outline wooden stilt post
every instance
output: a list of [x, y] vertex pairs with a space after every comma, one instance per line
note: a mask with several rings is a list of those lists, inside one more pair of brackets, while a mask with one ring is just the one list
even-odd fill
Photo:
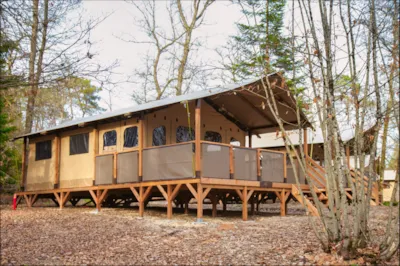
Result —
[[100, 197], [101, 195], [101, 191], [99, 190], [97, 190], [96, 195], [97, 199], [96, 197], [96, 205], [97, 211], [100, 211], [101, 209], [101, 202], [99, 202]]
[[242, 194], [242, 215], [243, 221], [247, 221], [248, 219], [248, 208], [247, 204], [248, 206], [247, 193], [247, 187], [244, 187]]
[[142, 186], [139, 189], [139, 200], [138, 198], [139, 206], [139, 216], [142, 217], [143, 217], [144, 213], [144, 203], [143, 199], [144, 189]]
[[172, 197], [171, 199], [172, 193], [172, 187], [171, 185], [167, 185], [167, 218], [170, 219], [172, 218]]
[[197, 178], [201, 177], [201, 99], [197, 99], [199, 100], [196, 100], [195, 117], [195, 175]]
[[202, 222], [203, 220], [203, 197], [202, 199], [203, 191], [202, 185], [203, 184], [199, 183], [197, 185], [197, 222]]

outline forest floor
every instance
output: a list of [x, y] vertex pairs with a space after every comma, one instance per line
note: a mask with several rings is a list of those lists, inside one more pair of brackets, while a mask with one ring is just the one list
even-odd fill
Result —
[[[205, 210], [203, 223], [195, 223], [195, 204], [188, 216], [176, 209], [172, 220], [166, 220], [166, 208], [162, 208], [163, 203], [146, 209], [144, 218], [139, 217], [137, 208], [124, 209], [104, 208], [98, 213], [91, 207], [67, 207], [61, 210], [55, 207], [38, 207], [28, 208], [21, 204], [15, 212], [10, 205], [0, 205], [1, 217], [1, 264], [36, 265], [71, 265], [82, 264], [103, 265], [110, 264], [115, 265], [134, 264], [147, 265], [196, 264], [209, 265], [213, 264], [238, 265], [273, 264], [277, 265], [290, 264], [303, 265], [307, 264], [330, 265], [346, 264], [361, 265], [366, 263], [366, 259], [362, 257], [351, 261], [344, 261], [340, 256], [324, 253], [309, 223], [309, 218], [305, 216], [299, 204], [290, 202], [289, 207], [289, 216], [279, 217], [279, 203], [262, 205], [262, 214], [249, 217], [249, 221], [243, 222], [241, 219], [240, 206], [228, 206], [227, 215], [222, 215], [219, 210], [217, 218], [212, 218], [209, 210]], [[383, 235], [389, 207], [371, 207], [371, 233], [378, 239]], [[398, 254], [387, 264], [399, 265]]]

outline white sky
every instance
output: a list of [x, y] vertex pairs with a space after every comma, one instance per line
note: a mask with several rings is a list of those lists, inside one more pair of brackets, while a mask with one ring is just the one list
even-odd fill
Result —
[[[113, 12], [110, 16], [95, 29], [91, 36], [91, 42], [97, 42], [94, 51], [99, 54], [97, 60], [105, 64], [109, 64], [115, 60], [119, 60], [119, 67], [114, 70], [120, 74], [114, 76], [114, 80], [125, 80], [127, 76], [132, 74], [134, 69], [143, 62], [141, 59], [148, 51], [148, 45], [140, 44], [128, 43], [118, 38], [124, 34], [132, 35], [138, 40], [145, 40], [143, 33], [134, 23], [134, 18], [139, 19], [139, 14], [135, 7], [131, 4], [123, 1], [83, 1], [83, 6], [87, 11], [89, 16], [98, 17]], [[211, 60], [215, 57], [215, 49], [224, 45], [227, 41], [229, 36], [235, 34], [236, 29], [235, 22], [239, 21], [242, 16], [238, 6], [233, 4], [229, 1], [218, 1], [207, 8], [205, 22], [200, 28], [196, 29], [196, 33], [204, 40], [204, 49], [201, 51], [202, 59]], [[134, 84], [121, 83], [117, 86], [115, 95], [112, 100], [114, 110], [133, 105], [136, 103], [131, 99], [132, 92], [136, 89]], [[104, 90], [101, 94], [103, 107], [107, 108], [105, 103], [108, 99], [108, 93]], [[165, 1], [160, 1], [156, 4], [164, 5]], [[157, 19], [163, 20], [163, 17]]]

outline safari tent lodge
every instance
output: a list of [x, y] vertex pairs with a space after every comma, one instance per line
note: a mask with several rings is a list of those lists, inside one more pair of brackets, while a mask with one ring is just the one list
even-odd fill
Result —
[[[40, 198], [52, 199], [61, 209], [68, 203], [74, 206], [83, 199], [90, 199], [99, 210], [104, 206], [129, 205], [136, 202], [139, 206], [139, 214], [143, 217], [145, 206], [150, 200], [167, 200], [167, 217], [172, 218], [173, 205], [180, 206], [187, 212], [190, 200], [197, 203], [197, 219], [203, 219], [203, 203], [212, 204], [212, 216], [217, 215], [217, 204], [222, 204], [225, 211], [227, 203], [241, 202], [243, 219], [247, 220], [249, 203], [252, 209], [272, 193], [281, 200], [280, 215], [285, 215], [287, 201], [290, 195], [301, 200], [293, 179], [287, 179], [287, 157], [285, 152], [256, 148], [252, 148], [251, 136], [278, 130], [277, 123], [267, 107], [263, 108], [264, 91], [261, 78], [242, 83], [156, 101], [90, 117], [63, 123], [52, 128], [19, 136], [24, 139], [24, 158], [21, 182], [22, 191], [15, 194], [15, 205], [24, 198], [29, 208]], [[296, 125], [295, 101], [280, 74], [276, 73], [267, 77], [273, 89], [281, 118]], [[325, 198], [323, 167], [309, 163], [315, 171], [312, 176], [316, 181], [318, 193]], [[302, 188], [306, 194], [311, 190], [303, 178]], [[301, 124], [306, 128], [310, 125], [303, 113]], [[309, 203], [310, 212], [316, 216], [316, 208]], [[246, 147], [246, 137], [250, 140]]]

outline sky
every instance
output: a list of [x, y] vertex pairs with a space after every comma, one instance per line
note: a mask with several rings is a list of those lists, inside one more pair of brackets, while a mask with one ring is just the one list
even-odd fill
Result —
[[[115, 110], [129, 106], [136, 104], [131, 98], [133, 91], [138, 88], [133, 84], [123, 82], [127, 77], [133, 73], [134, 69], [142, 64], [142, 57], [148, 52], [148, 45], [129, 43], [121, 39], [129, 35], [133, 36], [138, 40], [145, 40], [146, 37], [141, 30], [135, 23], [135, 18], [138, 19], [140, 15], [133, 5], [124, 1], [83, 1], [83, 6], [88, 16], [95, 17], [103, 16], [109, 14], [109, 17], [96, 28], [94, 30], [91, 35], [91, 41], [96, 43], [94, 51], [98, 53], [97, 60], [101, 63], [107, 65], [116, 60], [119, 62], [119, 66], [114, 69], [115, 74], [112, 79], [118, 82], [111, 100], [113, 110]], [[211, 60], [216, 57], [215, 49], [224, 45], [227, 41], [230, 35], [234, 35], [236, 31], [236, 27], [235, 22], [241, 19], [242, 15], [238, 6], [233, 4], [229, 1], [217, 1], [206, 10], [205, 24], [196, 30], [196, 34], [204, 41], [204, 47], [201, 52], [202, 60]], [[106, 102], [110, 101], [108, 91], [104, 91], [99, 95], [102, 97], [101, 106], [108, 109]], [[161, 13], [157, 19], [161, 21], [167, 18], [166, 14]], [[166, 3], [159, 0], [160, 4]]]

